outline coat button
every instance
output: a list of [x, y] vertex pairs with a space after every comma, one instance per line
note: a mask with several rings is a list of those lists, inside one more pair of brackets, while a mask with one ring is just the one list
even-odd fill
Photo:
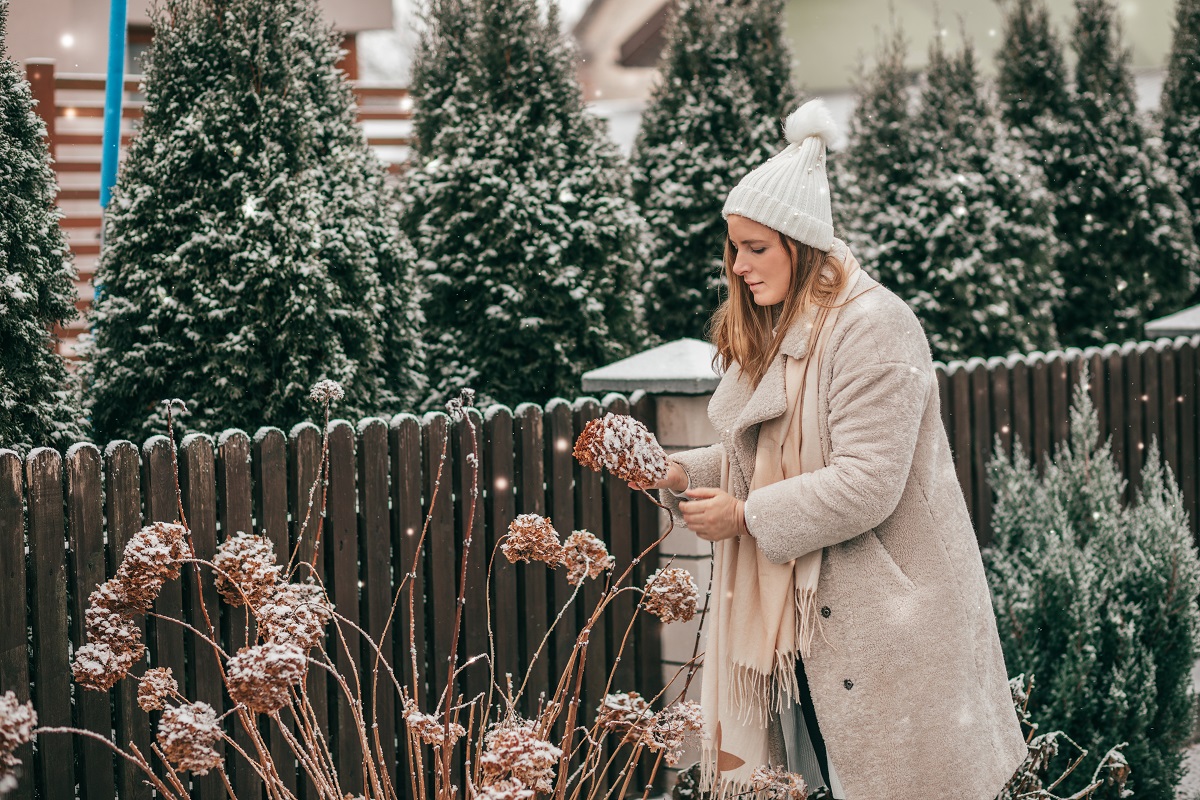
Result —
[[828, 619], [831, 615], [831, 609], [827, 606], [825, 606], [820, 609], [821, 616]]
[[854, 685], [853, 681], [849, 679], [845, 679], [843, 683], [846, 690], [851, 690]]

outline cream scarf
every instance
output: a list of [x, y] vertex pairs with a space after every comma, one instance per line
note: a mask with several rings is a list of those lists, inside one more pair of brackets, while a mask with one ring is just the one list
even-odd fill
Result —
[[[701, 702], [705, 725], [705, 740], [701, 763], [701, 786], [719, 797], [749, 790], [753, 769], [769, 763], [768, 716], [799, 700], [794, 661], [809, 655], [820, 626], [815, 597], [824, 551], [818, 550], [781, 565], [771, 563], [759, 551], [752, 535], [718, 541], [714, 547], [712, 604], [702, 678]], [[858, 276], [859, 266], [852, 256], [842, 262], [848, 280], [831, 308], [818, 308], [812, 323], [816, 336], [801, 359], [786, 356], [785, 375], [786, 410], [781, 417], [761, 423], [754, 471], [748, 491], [824, 466], [817, 427], [817, 379], [820, 374], [821, 354], [838, 314]], [[730, 491], [729, 460], [722, 458], [721, 488]]]

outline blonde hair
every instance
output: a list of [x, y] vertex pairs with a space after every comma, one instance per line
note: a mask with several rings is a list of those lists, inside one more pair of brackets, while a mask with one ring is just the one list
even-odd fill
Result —
[[[708, 328], [709, 339], [716, 347], [713, 363], [723, 374], [735, 361], [756, 388], [777, 355], [786, 332], [805, 310], [813, 306], [829, 309], [848, 279], [845, 270], [830, 254], [777, 232], [792, 261], [792, 273], [787, 294], [782, 303], [774, 307], [764, 307], [756, 304], [744, 281], [733, 272], [737, 246], [726, 236], [724, 255], [724, 265], [728, 294], [711, 318]], [[817, 334], [819, 326], [814, 325], [813, 336]], [[828, 263], [833, 269], [823, 269]]]

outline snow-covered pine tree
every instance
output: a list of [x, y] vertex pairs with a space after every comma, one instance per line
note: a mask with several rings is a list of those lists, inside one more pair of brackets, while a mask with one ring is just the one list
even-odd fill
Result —
[[1002, 116], [1007, 123], [1029, 133], [1034, 133], [1044, 127], [1044, 118], [1048, 115], [1053, 118], [1064, 110], [1068, 102], [1068, 88], [1062, 46], [1051, 27], [1049, 11], [1044, 0], [1008, 0], [1005, 9], [1002, 43], [996, 54], [997, 71], [996, 86]]
[[915, 185], [920, 169], [919, 135], [910, 107], [911, 74], [906, 66], [908, 41], [895, 19], [876, 49], [873, 68], [862, 68], [856, 80], [858, 102], [850, 120], [847, 151], [830, 155], [834, 223], [866, 269], [903, 297], [913, 288], [914, 275], [924, 256], [924, 242], [914, 227], [920, 197]]
[[1133, 769], [1130, 787], [1138, 799], [1171, 800], [1181, 774], [1182, 748], [1190, 735], [1193, 718], [1190, 673], [1197, 654], [1200, 616], [1194, 600], [1200, 590], [1200, 567], [1180, 491], [1169, 469], [1162, 466], [1156, 443], [1151, 443], [1135, 502], [1126, 506], [1121, 499], [1125, 484], [1107, 442], [1100, 443], [1098, 418], [1086, 389], [1086, 375], [1074, 393], [1069, 441], [1060, 445], [1042, 477], [1018, 445], [1011, 460], [998, 448], [989, 467], [990, 484], [996, 493], [992, 546], [983, 553], [1006, 662], [1011, 672], [1032, 674], [1037, 686], [1028, 709], [1045, 729], [1063, 731], [1089, 751], [1089, 763], [1080, 767], [1059, 790], [1065, 796], [1082, 788], [1100, 756], [1118, 743]]
[[[632, 161], [633, 197], [648, 221], [652, 255], [647, 320], [652, 332], [665, 339], [703, 338], [708, 320], [718, 304], [724, 279], [723, 254], [726, 227], [721, 212], [727, 194], [744, 175], [780, 149], [782, 100], [791, 96], [785, 47], [780, 32], [782, 13], [778, 0], [751, 0], [731, 7], [716, 0], [682, 0], [676, 6], [667, 36], [668, 48], [660, 68], [660, 76], [643, 115]], [[767, 10], [774, 11], [777, 21], [762, 34]]]
[[582, 372], [629, 354], [647, 343], [642, 306], [645, 226], [631, 200], [628, 175], [602, 121], [585, 111], [575, 75], [573, 47], [560, 31], [554, 3], [544, 18], [537, 0], [433, 0], [413, 68], [412, 94], [415, 100], [416, 153], [405, 180], [401, 224], [417, 249], [422, 280], [430, 393], [424, 405], [436, 407], [468, 384], [479, 392], [479, 402], [544, 402], [557, 395], [576, 396]]
[[46, 127], [36, 112], [29, 85], [20, 66], [7, 55], [6, 40], [8, 2], [0, 0], [0, 165], [0, 282], [0, 417], [0, 448], [13, 448], [23, 453], [36, 446], [64, 447], [83, 438], [78, 393], [61, 357], [53, 351], [52, 326], [76, 317], [74, 271], [54, 200], [57, 186], [44, 137]]
[[1120, 37], [1111, 0], [1076, 0], [1077, 15], [1072, 42], [1077, 58], [1073, 91], [1062, 113], [1055, 144], [1044, 154], [1049, 188], [1056, 197], [1057, 235], [1063, 247], [1057, 264], [1067, 293], [1056, 319], [1063, 344], [1080, 346], [1141, 337], [1143, 324], [1151, 318], [1179, 310], [1196, 286], [1199, 258], [1187, 210], [1176, 190], [1161, 147], [1145, 133], [1136, 111], [1133, 81]]
[[924, 257], [900, 291], [924, 323], [935, 357], [945, 360], [1051, 348], [1056, 344], [1052, 314], [1062, 291], [1050, 266], [1054, 253], [1052, 203], [1039, 168], [1032, 163], [1022, 143], [1009, 137], [984, 94], [977, 70], [973, 45], [967, 40], [958, 54], [947, 54], [940, 34], [931, 43], [925, 84], [918, 111], [924, 130], [919, 146], [922, 167], [914, 183], [921, 197], [914, 210], [915, 231], [923, 243]]
[[147, 101], [142, 126], [124, 163], [106, 219], [90, 366], [94, 423], [99, 436], [141, 438], [164, 430], [160, 400], [177, 396], [188, 403], [187, 429], [213, 431], [229, 426], [289, 425], [313, 413], [307, 390], [320, 378], [337, 379], [347, 391], [340, 411], [351, 416], [399, 411], [420, 388], [412, 249], [397, 229], [395, 200], [384, 183], [384, 171], [356, 126], [353, 94], [337, 64], [337, 39], [312, 0], [166, 0], [153, 14], [155, 34], [144, 68]]
[[[1180, 195], [1190, 210], [1193, 238], [1200, 245], [1200, 0], [1177, 0], [1173, 42], [1161, 99], [1162, 137], [1166, 154], [1178, 178]], [[1200, 302], [1200, 297], [1194, 295], [1190, 302]]]

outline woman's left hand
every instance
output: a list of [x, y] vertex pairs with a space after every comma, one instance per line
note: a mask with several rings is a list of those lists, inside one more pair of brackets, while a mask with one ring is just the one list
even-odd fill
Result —
[[699, 487], [688, 490], [686, 494], [691, 499], [679, 502], [678, 506], [688, 528], [702, 539], [713, 542], [736, 537], [744, 531], [744, 503], [723, 490], [713, 488]]

